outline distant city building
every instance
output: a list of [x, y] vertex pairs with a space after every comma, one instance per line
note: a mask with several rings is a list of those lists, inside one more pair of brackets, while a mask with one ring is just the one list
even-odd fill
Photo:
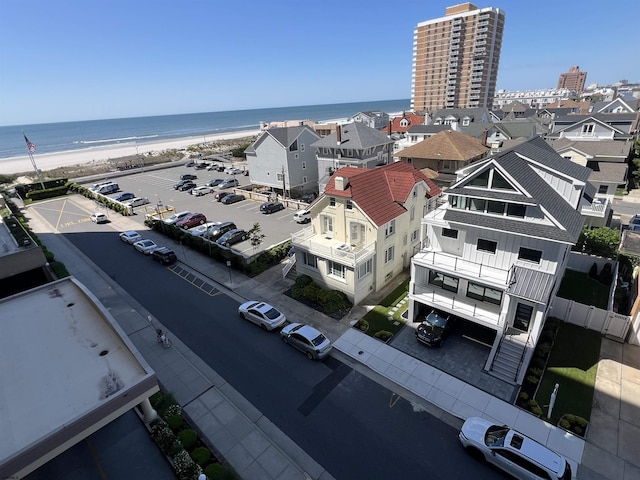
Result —
[[522, 91], [514, 91], [498, 90], [493, 101], [493, 110], [503, 110], [505, 106], [510, 104], [516, 101], [531, 108], [538, 109], [544, 108], [548, 105], [557, 102], [565, 100], [574, 99], [578, 96], [576, 91], [565, 88], [557, 89], [541, 89]]
[[584, 89], [585, 82], [586, 80], [587, 72], [581, 72], [578, 66], [572, 66], [568, 73], [564, 73], [560, 75], [558, 82], [557, 89], [565, 89], [574, 90], [581, 93]]
[[414, 31], [411, 105], [412, 111], [430, 111], [445, 108], [491, 107], [495, 91], [505, 18], [504, 10], [491, 7], [479, 9], [470, 2], [445, 8], [447, 16], [419, 23]]

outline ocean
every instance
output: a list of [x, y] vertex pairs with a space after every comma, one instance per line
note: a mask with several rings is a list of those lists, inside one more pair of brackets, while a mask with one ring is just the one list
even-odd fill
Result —
[[55, 153], [103, 147], [114, 145], [138, 144], [194, 136], [202, 136], [204, 143], [207, 135], [246, 130], [258, 129], [261, 122], [292, 120], [307, 120], [320, 121], [350, 117], [359, 112], [380, 110], [390, 114], [409, 110], [410, 99], [377, 101], [258, 109], [128, 118], [11, 126], [0, 126], [0, 160], [28, 155], [23, 133], [36, 147], [36, 156], [40, 153]]

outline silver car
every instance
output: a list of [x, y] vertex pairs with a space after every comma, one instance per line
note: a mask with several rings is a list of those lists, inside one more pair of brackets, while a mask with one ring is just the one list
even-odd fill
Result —
[[250, 301], [239, 306], [238, 311], [241, 318], [246, 319], [258, 325], [265, 330], [271, 331], [283, 325], [286, 321], [286, 316], [269, 304], [264, 302]]
[[291, 323], [283, 328], [280, 333], [284, 342], [291, 345], [307, 355], [308, 359], [321, 359], [327, 356], [331, 350], [331, 343], [326, 336], [311, 326], [298, 323]]

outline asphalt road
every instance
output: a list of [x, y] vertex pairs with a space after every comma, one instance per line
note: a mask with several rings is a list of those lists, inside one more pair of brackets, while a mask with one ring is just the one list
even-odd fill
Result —
[[457, 439], [456, 430], [333, 358], [320, 362], [309, 361], [304, 355], [283, 343], [277, 332], [266, 332], [238, 317], [236, 301], [223, 294], [209, 295], [119, 240], [117, 232], [107, 225], [97, 226], [84, 222], [72, 223], [62, 229], [67, 238], [173, 332], [190, 348], [269, 418], [278, 427], [338, 479], [381, 479], [396, 478], [473, 479], [506, 478], [502, 474], [466, 455]]

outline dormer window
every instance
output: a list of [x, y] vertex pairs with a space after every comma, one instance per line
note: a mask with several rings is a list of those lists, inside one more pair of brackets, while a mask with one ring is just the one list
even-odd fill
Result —
[[491, 188], [505, 190], [515, 190], [512, 186], [499, 172], [494, 170], [493, 173], [491, 185]]
[[486, 171], [481, 173], [473, 178], [469, 183], [469, 186], [484, 187], [488, 187], [489, 183], [489, 176], [490, 172], [491, 171], [487, 170]]
[[595, 126], [594, 122], [589, 124], [584, 124], [582, 127], [581, 133], [584, 135], [590, 136], [594, 134], [595, 130]]

